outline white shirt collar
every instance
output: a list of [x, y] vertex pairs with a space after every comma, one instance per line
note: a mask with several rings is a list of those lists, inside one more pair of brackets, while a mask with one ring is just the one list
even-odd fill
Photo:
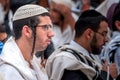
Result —
[[83, 55], [90, 57], [89, 55], [91, 54], [87, 51], [87, 50], [77, 43], [75, 41], [71, 40], [70, 45], [76, 46], [75, 47], [79, 52], [83, 53]]

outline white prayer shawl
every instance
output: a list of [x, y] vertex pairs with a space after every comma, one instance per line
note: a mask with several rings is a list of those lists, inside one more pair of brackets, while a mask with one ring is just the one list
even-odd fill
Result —
[[[4, 63], [1, 65], [0, 66], [0, 70], [3, 74], [5, 76], [5, 80], [42, 80], [43, 78], [42, 73], [36, 62], [34, 60], [32, 61], [31, 59], [31, 63], [33, 67], [33, 69], [31, 69], [28, 63], [24, 58], [22, 55], [22, 54], [13, 38], [11, 36], [4, 45], [3, 50], [0, 56], [0, 61], [1, 59], [0, 63]], [[47, 78], [43, 80], [48, 80]], [[24, 47], [24, 44], [23, 45]]]
[[5, 80], [4, 75], [3, 76], [2, 72], [0, 72], [0, 80]]
[[[120, 48], [120, 46], [117, 45], [120, 45], [120, 32], [116, 31], [115, 30], [112, 34], [114, 35], [112, 36], [110, 41], [106, 44], [101, 53], [101, 58], [103, 59], [107, 59], [109, 65], [111, 62], [110, 61], [110, 57], [112, 54], [113, 53], [110, 54], [110, 52], [118, 48]], [[117, 59], [116, 55], [120, 55], [119, 52], [115, 54], [115, 62], [118, 69], [120, 69], [120, 67], [118, 63], [119, 60], [117, 60], [118, 58]], [[120, 73], [120, 70], [117, 71]]]
[[54, 26], [53, 31], [54, 29], [54, 34], [55, 34], [53, 38], [52, 36], [52, 40], [55, 48], [56, 49], [61, 46], [65, 43], [69, 43], [72, 39], [73, 40], [75, 32], [72, 32], [72, 30], [70, 26], [67, 27], [64, 31], [65, 32], [61, 32], [61, 30], [59, 26], [55, 25]]
[[[41, 59], [36, 57], [34, 54], [33, 60], [31, 62], [32, 65], [35, 65], [33, 66], [36, 72], [37, 71], [40, 71], [38, 72], [37, 72], [38, 80], [44, 80], [42, 79], [47, 80], [48, 80], [48, 77], [45, 69], [41, 64]], [[38, 65], [39, 65], [39, 66], [38, 67]]]
[[109, 53], [118, 46], [114, 46], [119, 43], [120, 45], [120, 32], [116, 31], [115, 31], [112, 33], [113, 35], [108, 43], [106, 44], [101, 53], [101, 57], [105, 58], [106, 60], [106, 57], [109, 62], [108, 52]]
[[[48, 76], [50, 80], [61, 80], [62, 77], [65, 69], [70, 70], [79, 70], [83, 72], [88, 78], [89, 80], [93, 80], [92, 79], [96, 74], [96, 70], [92, 67], [91, 67], [87, 64], [86, 64], [79, 60], [72, 54], [68, 52], [62, 51], [61, 53], [61, 49], [59, 49], [54, 52], [53, 53], [48, 59], [46, 64], [46, 68], [45, 68], [47, 72]], [[62, 47], [62, 49], [67, 48], [69, 48], [81, 53], [85, 53], [83, 55], [88, 57], [90, 59], [96, 64], [93, 65], [98, 65], [98, 63], [94, 61], [87, 55], [88, 53], [85, 49], [80, 46], [79, 47], [75, 45], [66, 45]]]

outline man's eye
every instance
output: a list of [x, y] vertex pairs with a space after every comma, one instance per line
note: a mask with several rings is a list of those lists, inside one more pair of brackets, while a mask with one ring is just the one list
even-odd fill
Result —
[[41, 27], [45, 30], [50, 30], [48, 29], [53, 28], [52, 25], [40, 25], [37, 27]]

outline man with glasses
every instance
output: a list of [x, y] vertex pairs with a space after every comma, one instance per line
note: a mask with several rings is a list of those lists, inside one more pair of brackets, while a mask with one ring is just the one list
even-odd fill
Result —
[[75, 32], [76, 32], [74, 40], [73, 40], [68, 44], [64, 45], [54, 52], [53, 53], [48, 59], [46, 66], [46, 71], [47, 69], [48, 76], [50, 80], [103, 80], [106, 79], [101, 76], [101, 74], [102, 68], [98, 62], [92, 57], [91, 58], [91, 54], [95, 55], [99, 55], [103, 46], [108, 40], [107, 34], [108, 30], [108, 26], [107, 19], [98, 12], [94, 10], [88, 10], [84, 12], [80, 15], [80, 16], [75, 25]]
[[120, 80], [120, 2], [118, 3], [113, 3], [108, 10], [107, 15], [107, 19], [108, 17], [109, 24], [111, 31], [112, 31], [110, 41], [106, 44], [101, 53], [102, 54], [101, 57], [102, 59], [106, 59], [108, 61], [107, 65], [108, 65], [107, 67], [109, 70], [108, 71], [114, 70], [113, 69], [109, 69], [109, 66], [110, 65], [112, 64], [116, 65], [117, 69], [117, 71], [118, 72], [114, 73], [115, 72], [111, 73], [113, 79], [110, 80]]
[[5, 44], [2, 52], [0, 58], [0, 71], [4, 76], [5, 80], [44, 80], [48, 80], [48, 79], [47, 75], [42, 72], [39, 66], [35, 60], [34, 62], [33, 56], [35, 55], [36, 51], [42, 51], [46, 49], [46, 48], [50, 43], [51, 39], [54, 35], [52, 28], [52, 23], [50, 18], [49, 13], [46, 9], [38, 5], [30, 4], [22, 6], [19, 8], [18, 8], [13, 17], [13, 27], [15, 35], [15, 38], [11, 37], [7, 40]]

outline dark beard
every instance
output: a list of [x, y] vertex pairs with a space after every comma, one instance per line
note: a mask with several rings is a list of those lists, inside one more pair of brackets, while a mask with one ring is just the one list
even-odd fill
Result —
[[96, 43], [97, 43], [96, 35], [95, 34], [91, 43], [92, 54], [97, 55], [99, 55], [101, 53], [101, 49], [97, 47]]

